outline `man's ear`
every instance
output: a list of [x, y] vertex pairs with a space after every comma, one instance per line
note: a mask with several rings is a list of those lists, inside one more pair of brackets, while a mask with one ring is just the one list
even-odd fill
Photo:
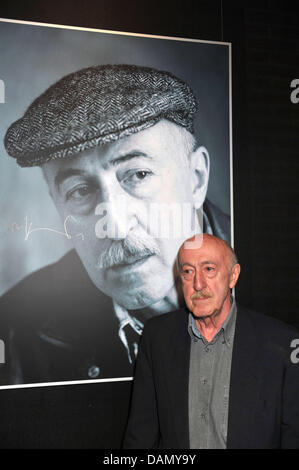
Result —
[[230, 279], [229, 288], [232, 289], [234, 288], [238, 280], [240, 273], [241, 268], [239, 264], [237, 263], [232, 267], [230, 275]]
[[210, 165], [210, 161], [208, 152], [206, 148], [200, 145], [195, 151], [191, 153], [190, 158], [190, 162], [191, 176], [193, 197], [194, 205], [195, 209], [200, 209], [205, 199], [208, 186], [209, 175]]

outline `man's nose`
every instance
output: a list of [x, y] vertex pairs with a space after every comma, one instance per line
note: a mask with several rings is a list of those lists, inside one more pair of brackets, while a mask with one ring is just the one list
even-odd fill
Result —
[[101, 216], [97, 222], [95, 228], [96, 236], [99, 238], [124, 239], [136, 223], [136, 218], [132, 211], [132, 204], [130, 204], [130, 196], [122, 190], [119, 184], [119, 187], [110, 185], [109, 187], [105, 188], [102, 192], [101, 202], [95, 207], [95, 215]]
[[195, 291], [199, 291], [206, 287], [206, 281], [204, 276], [200, 271], [196, 271], [194, 278], [194, 284], [193, 286]]

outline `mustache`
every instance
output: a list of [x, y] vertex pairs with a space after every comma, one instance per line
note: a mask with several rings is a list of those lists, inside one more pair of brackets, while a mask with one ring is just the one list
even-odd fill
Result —
[[201, 299], [204, 298], [212, 298], [212, 294], [211, 294], [203, 289], [203, 290], [195, 292], [190, 298], [192, 300], [199, 298]]
[[96, 267], [98, 270], [112, 267], [120, 265], [131, 264], [146, 257], [160, 254], [160, 250], [155, 240], [149, 236], [144, 234], [141, 236], [136, 233], [132, 233], [127, 235], [126, 239], [112, 241], [109, 247], [100, 254], [97, 261]]

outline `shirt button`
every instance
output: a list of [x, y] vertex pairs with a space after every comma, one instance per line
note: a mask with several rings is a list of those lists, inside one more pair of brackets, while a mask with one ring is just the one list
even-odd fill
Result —
[[91, 378], [95, 378], [99, 376], [100, 372], [100, 368], [94, 365], [92, 366], [88, 369], [88, 376]]
[[201, 419], [205, 419], [205, 414], [203, 413], [201, 413], [200, 416]]
[[204, 385], [207, 383], [207, 379], [203, 379], [202, 382]]
[[210, 350], [209, 346], [208, 348], [207, 346], [205, 349], [205, 352], [209, 352]]

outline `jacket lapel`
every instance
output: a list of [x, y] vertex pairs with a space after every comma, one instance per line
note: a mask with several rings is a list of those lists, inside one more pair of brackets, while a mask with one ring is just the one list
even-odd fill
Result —
[[173, 346], [171, 356], [171, 362], [172, 366], [169, 371], [171, 388], [169, 395], [171, 398], [171, 409], [174, 417], [175, 429], [177, 440], [177, 448], [185, 449], [189, 448], [189, 429], [188, 406], [189, 363], [190, 357], [190, 337], [187, 328], [187, 324], [188, 314], [182, 310], [181, 320], [177, 325], [173, 338]]
[[247, 315], [243, 313], [241, 308], [238, 307], [231, 371], [229, 406], [228, 427], [227, 448], [250, 448], [250, 443], [254, 437], [254, 418], [258, 396], [258, 362], [256, 358], [258, 342], [255, 340], [256, 336], [253, 325]]

